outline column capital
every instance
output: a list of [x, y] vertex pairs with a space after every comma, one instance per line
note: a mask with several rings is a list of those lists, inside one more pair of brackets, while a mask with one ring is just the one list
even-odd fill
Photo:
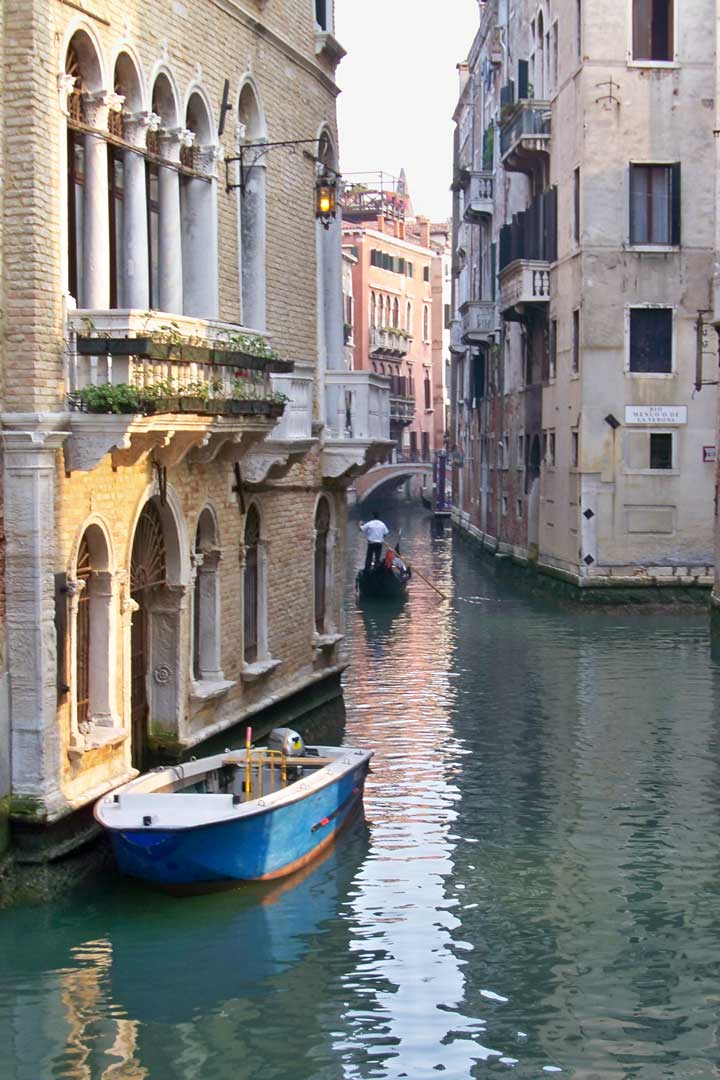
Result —
[[141, 111], [134, 113], [126, 113], [124, 119], [124, 129], [126, 141], [141, 149], [146, 149], [147, 132], [154, 132], [158, 130], [162, 119], [158, 114], [148, 111]]
[[102, 89], [95, 91], [82, 93], [85, 122], [90, 126], [103, 130], [107, 130], [109, 113], [122, 111], [125, 97], [112, 91]]
[[62, 448], [64, 441], [69, 435], [69, 415], [65, 413], [50, 414], [38, 413], [4, 413], [0, 415], [2, 445], [6, 454], [31, 454], [35, 455], [53, 453]]
[[57, 83], [60, 109], [64, 116], [69, 116], [69, 108], [68, 99], [74, 88], [78, 77], [66, 72], [60, 72], [57, 77]]
[[195, 134], [187, 128], [181, 127], [174, 128], [159, 128], [160, 157], [176, 163], [180, 161], [180, 152], [183, 147], [189, 147], [193, 145], [195, 138]]
[[225, 153], [224, 148], [220, 145], [197, 147], [195, 161], [195, 170], [213, 179], [217, 177], [217, 166], [223, 162]]

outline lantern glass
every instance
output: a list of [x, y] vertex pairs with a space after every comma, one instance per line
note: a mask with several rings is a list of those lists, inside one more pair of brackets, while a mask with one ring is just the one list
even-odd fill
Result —
[[316, 217], [328, 228], [331, 219], [335, 217], [336, 213], [336, 190], [335, 185], [326, 174], [320, 178], [316, 187]]

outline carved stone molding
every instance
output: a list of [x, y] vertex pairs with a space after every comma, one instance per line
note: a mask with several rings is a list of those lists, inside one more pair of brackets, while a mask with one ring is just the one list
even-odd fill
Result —
[[89, 471], [96, 467], [107, 453], [114, 450], [127, 450], [131, 448], [130, 428], [136, 418], [131, 415], [118, 416], [78, 413], [70, 417], [70, 436], [64, 445], [65, 471]]
[[139, 433], [130, 433], [129, 437], [130, 443], [129, 447], [125, 449], [117, 449], [112, 451], [112, 468], [129, 467], [137, 464], [142, 460], [154, 449], [166, 447], [171, 441], [173, 434], [173, 430], [156, 430], [151, 432]]
[[193, 448], [205, 446], [210, 438], [210, 433], [206, 430], [186, 430], [172, 432], [173, 437], [162, 448], [155, 450], [155, 459], [161, 466], [166, 468], [178, 465]]
[[356, 440], [340, 440], [326, 443], [322, 449], [322, 476], [328, 479], [350, 481], [384, 459], [393, 444], [382, 440], [371, 442]]
[[266, 447], [262, 445], [248, 453], [243, 460], [241, 469], [243, 481], [248, 484], [260, 484], [266, 480], [271, 471], [282, 476], [290, 467], [289, 458], [289, 452]]

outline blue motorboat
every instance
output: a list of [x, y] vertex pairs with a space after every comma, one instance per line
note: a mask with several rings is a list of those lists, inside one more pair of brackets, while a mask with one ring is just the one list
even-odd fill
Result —
[[120, 870], [130, 876], [167, 886], [191, 886], [224, 882], [271, 880], [299, 870], [328, 845], [360, 806], [372, 752], [344, 747], [305, 747], [300, 736], [288, 729], [275, 729], [265, 747], [241, 749], [154, 770], [140, 776], [100, 799], [95, 807], [95, 818], [109, 833]]

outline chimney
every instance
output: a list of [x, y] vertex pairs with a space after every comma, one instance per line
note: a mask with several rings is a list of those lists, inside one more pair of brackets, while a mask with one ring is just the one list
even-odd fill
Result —
[[428, 218], [418, 215], [416, 221], [419, 232], [419, 240], [420, 246], [427, 248], [431, 247], [430, 238], [430, 222]]

